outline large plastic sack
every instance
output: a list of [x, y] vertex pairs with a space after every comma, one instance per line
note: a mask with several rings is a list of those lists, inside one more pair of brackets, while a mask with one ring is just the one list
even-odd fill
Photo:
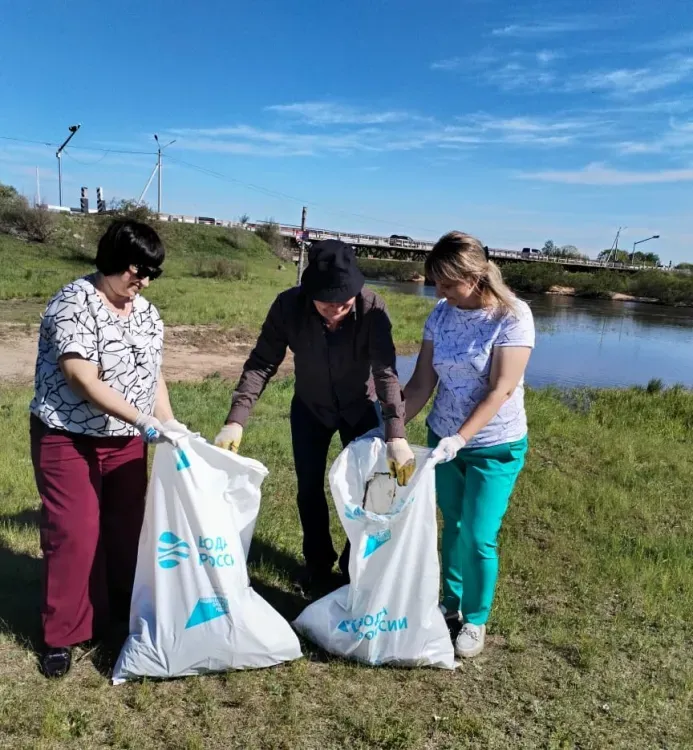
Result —
[[301, 657], [300, 645], [288, 622], [250, 587], [246, 561], [261, 500], [261, 485], [268, 472], [259, 462], [216, 448], [198, 437], [188, 435], [177, 440], [175, 445], [164, 443], [157, 446], [147, 496], [145, 517], [140, 539], [130, 618], [130, 634], [118, 658], [113, 675], [113, 684], [144, 676], [163, 678], [237, 669], [266, 667]]
[[293, 623], [298, 631], [330, 653], [374, 665], [427, 666], [455, 669], [454, 653], [449, 631], [438, 605], [440, 575], [438, 559], [434, 461], [429, 450], [416, 448], [417, 470], [409, 485], [402, 489], [389, 477], [385, 444], [379, 438], [365, 438], [352, 443], [339, 455], [330, 472], [330, 487], [339, 516], [351, 544], [349, 567], [350, 584], [309, 605]]

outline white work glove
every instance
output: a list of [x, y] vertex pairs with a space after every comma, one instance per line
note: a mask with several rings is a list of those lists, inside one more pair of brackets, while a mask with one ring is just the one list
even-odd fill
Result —
[[164, 428], [162, 424], [156, 417], [139, 412], [137, 417], [134, 423], [134, 427], [139, 431], [144, 442], [150, 444], [162, 442], [162, 432]]
[[163, 429], [168, 433], [174, 433], [180, 435], [186, 435], [190, 434], [190, 430], [185, 425], [173, 418], [162, 423]]
[[387, 457], [390, 474], [393, 478], [396, 477], [399, 486], [406, 486], [412, 478], [416, 468], [416, 464], [415, 455], [404, 438], [395, 438], [387, 443]]
[[243, 428], [240, 424], [232, 422], [224, 426], [216, 437], [214, 443], [218, 447], [238, 454], [243, 435]]
[[466, 440], [458, 434], [441, 439], [431, 455], [433, 459], [440, 463], [446, 463], [454, 460], [460, 450], [464, 448], [466, 444]]

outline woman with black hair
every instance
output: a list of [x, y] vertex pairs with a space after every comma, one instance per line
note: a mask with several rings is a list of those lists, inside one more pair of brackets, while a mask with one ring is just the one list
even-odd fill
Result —
[[150, 226], [134, 221], [114, 221], [99, 241], [95, 272], [68, 284], [49, 302], [41, 323], [30, 424], [32, 461], [42, 502], [40, 531], [44, 565], [42, 619], [45, 647], [40, 666], [47, 677], [61, 677], [71, 668], [71, 646], [99, 637], [114, 623], [127, 622], [147, 485], [146, 443], [158, 442], [166, 429], [177, 431], [183, 427], [174, 420], [166, 385], [161, 373], [163, 324], [156, 308], [139, 294], [161, 275], [165, 252], [159, 236]]

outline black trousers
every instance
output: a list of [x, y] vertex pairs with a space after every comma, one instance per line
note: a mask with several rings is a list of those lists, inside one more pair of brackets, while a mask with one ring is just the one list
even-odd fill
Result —
[[[329, 573], [338, 557], [332, 543], [329, 525], [329, 513], [325, 489], [325, 476], [328, 452], [333, 435], [338, 431], [343, 447], [379, 425], [379, 415], [375, 404], [369, 405], [359, 423], [353, 426], [343, 421], [334, 429], [327, 427], [319, 421], [300, 399], [294, 397], [291, 407], [291, 425], [293, 452], [298, 485], [297, 501], [303, 533], [303, 552], [307, 568], [313, 572]], [[339, 560], [339, 566], [343, 573], [348, 573], [349, 553], [348, 540]]]

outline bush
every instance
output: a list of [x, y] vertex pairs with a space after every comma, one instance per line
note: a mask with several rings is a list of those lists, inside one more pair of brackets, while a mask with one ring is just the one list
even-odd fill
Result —
[[125, 199], [121, 200], [113, 200], [110, 205], [109, 212], [111, 219], [126, 219], [146, 223], [152, 225], [159, 221], [158, 214], [151, 209], [147, 204], [138, 202], [132, 199]]
[[200, 278], [208, 278], [243, 281], [247, 281], [250, 277], [250, 275], [247, 264], [236, 261], [232, 261], [225, 258], [201, 258], [194, 263], [193, 275]]
[[268, 219], [265, 223], [260, 224], [256, 227], [255, 234], [265, 241], [275, 255], [287, 261], [292, 259], [292, 253], [286, 248], [283, 237], [281, 234], [279, 226], [273, 219]]
[[31, 241], [42, 243], [49, 241], [55, 232], [58, 220], [57, 216], [42, 208], [31, 208], [22, 196], [11, 198], [0, 202], [0, 232], [8, 234], [15, 234]]
[[554, 286], [571, 286], [570, 275], [557, 264], [541, 263], [528, 263], [516, 262], [501, 265], [501, 271], [505, 281], [515, 292], [538, 293], [547, 291]]
[[359, 258], [357, 261], [359, 268], [367, 279], [393, 280], [399, 282], [408, 282], [424, 275], [424, 263], [406, 261], [398, 262]]
[[610, 298], [612, 292], [622, 292], [627, 288], [626, 281], [622, 274], [606, 271], [599, 271], [594, 273], [584, 272], [568, 274], [570, 278], [569, 285], [574, 288], [577, 296], [596, 298]]
[[27, 208], [22, 215], [22, 219], [23, 229], [26, 235], [30, 240], [42, 243], [48, 242], [52, 237], [57, 227], [58, 219], [56, 215], [43, 208]]

